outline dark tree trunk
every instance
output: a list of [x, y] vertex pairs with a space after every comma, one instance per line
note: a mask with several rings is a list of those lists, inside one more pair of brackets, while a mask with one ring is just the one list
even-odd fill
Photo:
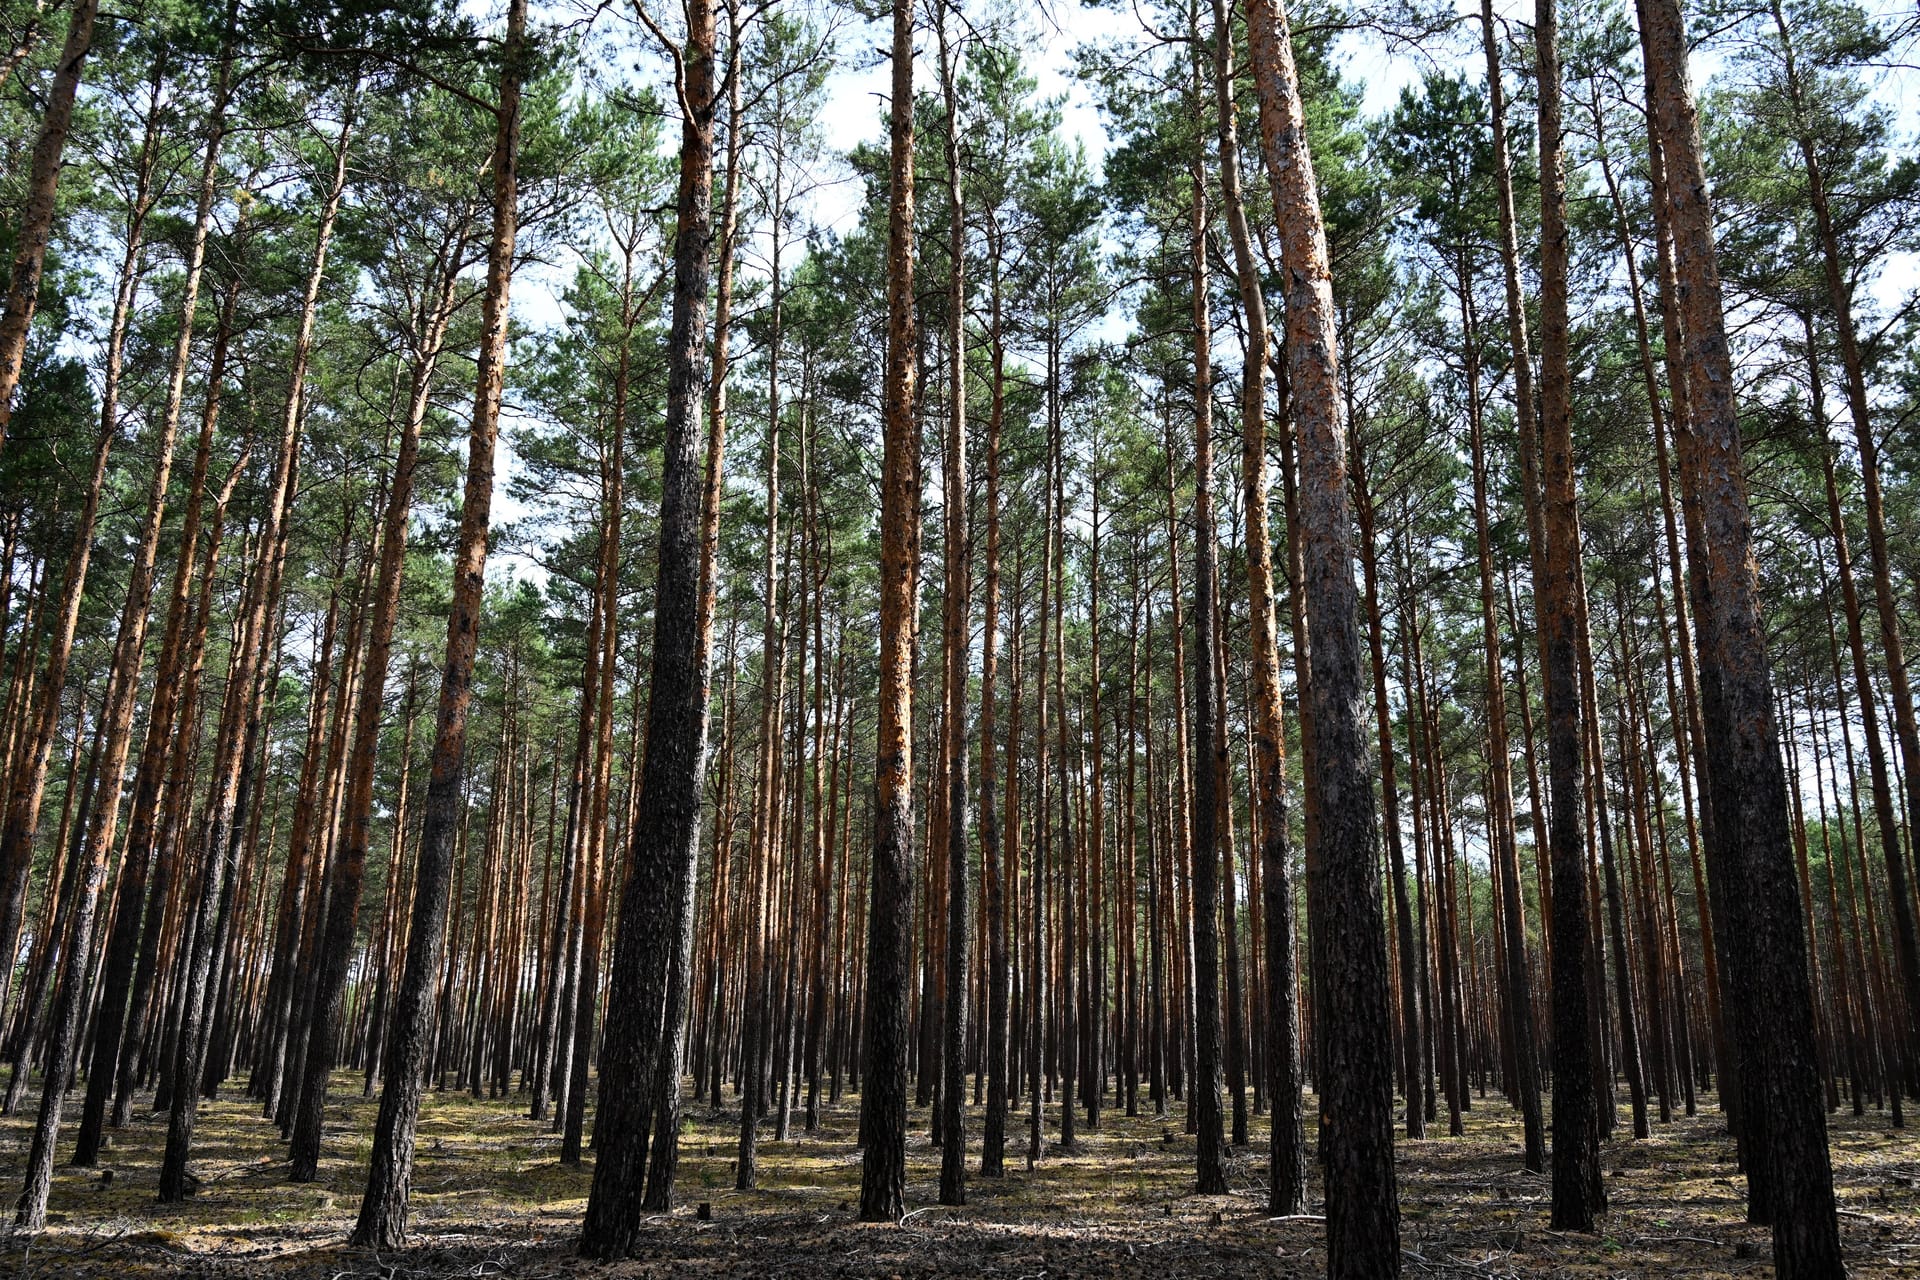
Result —
[[[1219, 847], [1219, 756], [1215, 688], [1215, 580], [1216, 532], [1212, 480], [1211, 300], [1207, 259], [1207, 211], [1205, 169], [1197, 137], [1191, 162], [1190, 275], [1192, 330], [1194, 441], [1193, 681], [1190, 705], [1183, 709], [1191, 724], [1193, 799], [1189, 816], [1192, 895], [1190, 918], [1193, 937], [1193, 1080], [1189, 1111], [1196, 1135], [1196, 1189], [1202, 1195], [1226, 1194], [1222, 1100], [1222, 1035], [1220, 1002]], [[1199, 47], [1196, 22], [1194, 54], [1194, 97], [1200, 98]]]
[[1708, 760], [1713, 833], [1709, 847], [1728, 882], [1719, 936], [1740, 939], [1728, 963], [1749, 966], [1732, 994], [1747, 1007], [1733, 1019], [1743, 1060], [1757, 1077], [1747, 1096], [1760, 1101], [1765, 1121], [1750, 1138], [1754, 1172], [1765, 1171], [1765, 1187], [1752, 1187], [1755, 1216], [1773, 1222], [1776, 1272], [1784, 1278], [1843, 1275], [1815, 1043], [1807, 952], [1791, 850], [1787, 784], [1779, 751], [1764, 623], [1753, 565], [1752, 528], [1708, 193], [1682, 19], [1675, 0], [1646, 0], [1640, 11], [1650, 101], [1666, 166], [1666, 192], [1685, 351], [1693, 465], [1682, 468], [1699, 501], [1703, 547], [1694, 567], [1708, 607], [1696, 613], [1708, 738], [1717, 745]]
[[679, 1021], [669, 1022], [672, 969], [684, 970], [690, 942], [706, 732], [706, 666], [701, 635], [702, 492], [697, 447], [706, 377], [706, 307], [710, 275], [715, 13], [711, 0], [688, 5], [689, 34], [681, 53], [683, 118], [668, 359], [668, 406], [660, 478], [662, 488], [654, 633], [645, 745], [616, 928], [600, 1069], [601, 1088], [595, 1133], [598, 1155], [580, 1248], [584, 1256], [617, 1260], [631, 1250], [645, 1188], [661, 1061], [678, 1064]]
[[947, 416], [944, 474], [945, 568], [944, 582], [945, 736], [947, 895], [942, 1103], [943, 1109], [940, 1204], [965, 1204], [965, 1057], [969, 1019], [969, 963], [971, 956], [968, 873], [967, 701], [969, 666], [971, 567], [967, 503], [969, 499], [966, 409], [966, 286], [964, 256], [966, 241], [957, 96], [954, 82], [960, 50], [948, 46], [945, 5], [938, 8], [942, 86], [945, 104], [949, 234]]
[[1599, 1051], [1590, 1004], [1590, 975], [1599, 958], [1590, 948], [1588, 880], [1582, 831], [1584, 734], [1579, 670], [1578, 602], [1580, 542], [1571, 425], [1568, 353], [1566, 188], [1561, 146], [1560, 75], [1555, 0], [1544, 0], [1535, 24], [1540, 87], [1539, 133], [1542, 140], [1541, 287], [1541, 379], [1542, 503], [1545, 544], [1535, 581], [1536, 608], [1543, 637], [1549, 768], [1550, 848], [1553, 886], [1552, 967], [1554, 1069], [1552, 1226], [1560, 1230], [1592, 1231], [1607, 1202], [1599, 1165], [1600, 1139], [1594, 1056]]
[[[992, 379], [986, 446], [986, 536], [983, 614], [980, 731], [980, 837], [983, 891], [988, 933], [987, 982], [987, 1018], [984, 1071], [987, 1077], [986, 1111], [983, 1123], [981, 1177], [1003, 1177], [1007, 1114], [1010, 1106], [1009, 1045], [1011, 982], [1009, 944], [1016, 893], [1010, 895], [1012, 855], [1017, 851], [1017, 812], [1008, 824], [1006, 855], [1004, 859], [996, 793], [999, 752], [997, 721], [997, 668], [999, 649], [1001, 502], [1001, 447], [1005, 402], [1005, 352], [1002, 337], [1002, 291], [997, 222], [990, 222], [988, 236], [992, 276], [989, 340]], [[1009, 807], [1017, 789], [1011, 775], [1008, 782]], [[1017, 718], [1008, 737], [1017, 741]]]

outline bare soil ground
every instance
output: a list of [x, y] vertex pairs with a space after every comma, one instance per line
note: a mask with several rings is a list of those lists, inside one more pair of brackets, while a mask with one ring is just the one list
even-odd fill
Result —
[[[184, 1206], [158, 1206], [153, 1195], [166, 1124], [145, 1114], [117, 1135], [99, 1170], [58, 1169], [45, 1233], [0, 1238], [0, 1271], [23, 1277], [180, 1276], [398, 1280], [510, 1277], [1155, 1277], [1319, 1276], [1325, 1272], [1324, 1225], [1314, 1219], [1271, 1221], [1264, 1212], [1265, 1120], [1255, 1119], [1253, 1147], [1235, 1156], [1232, 1195], [1192, 1195], [1193, 1149], [1178, 1102], [1170, 1116], [1107, 1114], [1072, 1154], [1048, 1148], [1033, 1171], [1025, 1167], [1024, 1122], [1015, 1125], [1005, 1180], [972, 1179], [965, 1208], [937, 1206], [938, 1159], [919, 1111], [909, 1153], [908, 1218], [897, 1226], [853, 1222], [859, 1174], [853, 1097], [824, 1113], [820, 1133], [762, 1142], [758, 1190], [732, 1191], [738, 1112], [692, 1111], [682, 1143], [679, 1208], [644, 1224], [637, 1258], [614, 1267], [580, 1261], [573, 1250], [592, 1170], [560, 1167], [557, 1138], [525, 1118], [523, 1102], [435, 1093], [425, 1106], [412, 1207], [413, 1244], [391, 1255], [344, 1247], [358, 1202], [375, 1106], [342, 1072], [328, 1121], [328, 1157], [315, 1184], [289, 1184], [277, 1130], [231, 1092], [202, 1109], [194, 1168], [203, 1186]], [[1718, 1112], [1709, 1106], [1635, 1143], [1623, 1101], [1617, 1135], [1604, 1151], [1611, 1213], [1596, 1237], [1549, 1231], [1546, 1180], [1520, 1171], [1517, 1114], [1493, 1097], [1476, 1100], [1461, 1137], [1398, 1143], [1405, 1266], [1409, 1275], [1621, 1277], [1769, 1275], [1767, 1231], [1744, 1224], [1742, 1188]], [[1920, 1275], [1920, 1136], [1844, 1110], [1831, 1119], [1842, 1226], [1854, 1275]], [[18, 1185], [34, 1112], [31, 1098], [21, 1114], [0, 1119], [0, 1180]]]

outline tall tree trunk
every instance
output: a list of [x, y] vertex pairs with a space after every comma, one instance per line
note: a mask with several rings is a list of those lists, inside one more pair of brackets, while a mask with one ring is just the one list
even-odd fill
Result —
[[1425, 1136], [1424, 1084], [1426, 1077], [1423, 1020], [1425, 1010], [1424, 989], [1420, 979], [1425, 944], [1424, 919], [1416, 918], [1408, 877], [1399, 809], [1391, 705], [1388, 698], [1384, 622], [1379, 596], [1374, 499], [1367, 482], [1365, 443], [1355, 441], [1351, 458], [1364, 592], [1369, 624], [1368, 634], [1378, 735], [1382, 806], [1392, 886], [1401, 997], [1403, 1088], [1407, 1104], [1406, 1136], [1417, 1140]]
[[[1489, 524], [1488, 470], [1478, 386], [1470, 389], [1469, 421], [1476, 547], [1479, 573], [1488, 745], [1488, 817], [1501, 905], [1506, 1022], [1516, 1078], [1513, 1083], [1523, 1120], [1523, 1162], [1529, 1173], [1545, 1172], [1545, 1146], [1542, 1128], [1529, 965], [1512, 796], [1510, 753], [1500, 635], [1495, 607], [1492, 545]], [[1478, 354], [1469, 352], [1470, 383], [1478, 384]]]
[[914, 293], [913, 5], [907, 0], [894, 0], [892, 12], [891, 176], [888, 228], [888, 331], [881, 500], [879, 718], [874, 775], [874, 836], [866, 966], [866, 1032], [863, 1077], [863, 1130], [865, 1134], [859, 1219], [867, 1222], [897, 1221], [904, 1211], [908, 1025], [906, 997], [910, 967], [913, 878], [912, 746], [913, 718], [912, 661], [917, 583], [919, 441], [916, 402], [917, 342]]
[[1274, 0], [1249, 0], [1248, 29], [1264, 151], [1280, 231], [1289, 397], [1298, 436], [1300, 533], [1311, 680], [1305, 692], [1311, 745], [1304, 754], [1315, 779], [1316, 819], [1309, 836], [1310, 893], [1317, 888], [1313, 924], [1324, 969], [1316, 974], [1324, 1108], [1320, 1145], [1327, 1190], [1329, 1269], [1334, 1274], [1387, 1276], [1400, 1271], [1399, 1217], [1393, 1155], [1393, 1076], [1390, 998], [1380, 887], [1374, 859], [1375, 811], [1366, 747], [1350, 513], [1346, 484], [1347, 430], [1339, 388], [1334, 307], [1324, 228], [1286, 18]]
[[710, 274], [715, 23], [713, 0], [696, 0], [688, 6], [688, 34], [676, 60], [683, 113], [668, 357], [668, 400], [660, 479], [662, 488], [654, 631], [645, 741], [613, 950], [600, 1069], [601, 1086], [595, 1134], [598, 1156], [580, 1244], [583, 1256], [606, 1259], [622, 1258], [631, 1250], [644, 1191], [659, 1063], [678, 1060], [678, 1021], [668, 1026], [670, 970], [677, 963], [683, 972], [691, 938], [694, 876], [707, 730], [707, 664], [701, 633], [701, 478], [696, 449], [706, 380], [706, 308]]
[[[1702, 664], [1704, 620], [1712, 609], [1703, 562], [1707, 553], [1702, 504], [1696, 483], [1698, 455], [1694, 430], [1674, 231], [1664, 146], [1656, 113], [1647, 112], [1648, 164], [1673, 442], [1681, 481], [1678, 486], [1681, 522], [1685, 530], [1689, 570], [1682, 600], [1677, 566], [1674, 586], [1691, 753], [1698, 838], [1691, 850], [1697, 898], [1705, 891], [1702, 936], [1715, 1041], [1720, 1104], [1742, 1153], [1747, 1136], [1741, 1123], [1746, 1083], [1735, 1050], [1735, 1021], [1744, 1005], [1730, 994], [1733, 986], [1744, 979], [1745, 967], [1733, 959], [1742, 941], [1720, 933], [1716, 920], [1730, 919], [1725, 900], [1729, 887], [1725, 874], [1705, 875], [1702, 857], [1719, 867], [1706, 719], [1707, 703], [1717, 696], [1716, 673]], [[1656, 439], [1656, 456], [1664, 481], [1668, 480], [1666, 439]], [[1669, 484], [1664, 494], [1671, 513], [1673, 486]], [[1647, 27], [1643, 20], [1641, 44], [1645, 56]], [[1689, 617], [1693, 620], [1692, 643], [1687, 642]]]
[[1006, 1122], [1010, 1103], [1009, 1044], [1011, 981], [1009, 942], [1018, 894], [1012, 866], [1018, 843], [1013, 754], [1017, 738], [1017, 713], [1010, 724], [1007, 845], [1004, 858], [996, 793], [998, 776], [997, 673], [999, 650], [1002, 437], [1005, 411], [1005, 361], [1001, 259], [1002, 234], [996, 217], [989, 213], [987, 232], [991, 278], [988, 339], [991, 379], [986, 448], [986, 534], [982, 639], [980, 735], [980, 838], [983, 892], [988, 931], [986, 1061], [987, 1090], [980, 1172], [983, 1177], [1003, 1177]]
[[[696, 837], [683, 881], [676, 883], [670, 933], [678, 940], [668, 959], [661, 1050], [654, 1068], [652, 1129], [656, 1136], [651, 1149], [641, 1208], [654, 1213], [670, 1209], [678, 1152], [680, 1087], [685, 1041], [679, 1031], [685, 1019], [694, 914]], [[724, 380], [725, 334], [716, 312], [714, 351], [716, 373], [710, 380], [710, 401], [720, 408], [709, 427], [701, 527], [700, 608], [696, 657], [700, 682], [701, 745], [700, 774], [694, 785], [696, 793], [703, 784], [711, 705], [711, 612], [715, 596], [714, 555], [717, 550], [726, 429]], [[738, 5], [729, 5], [729, 180], [724, 211], [726, 240], [721, 263], [721, 288], [730, 296], [735, 212], [738, 201], [739, 146], [746, 127], [741, 121], [740, 73], [742, 16]]]
[[1058, 305], [1048, 304], [1046, 334], [1047, 431], [1051, 456], [1052, 516], [1043, 531], [1051, 539], [1052, 611], [1050, 676], [1053, 693], [1054, 726], [1053, 789], [1048, 800], [1057, 801], [1058, 827], [1053, 831], [1052, 857], [1054, 933], [1050, 941], [1057, 999], [1053, 1013], [1055, 1042], [1054, 1065], [1060, 1092], [1059, 1148], [1064, 1152], [1076, 1149], [1076, 1098], [1079, 1082], [1078, 993], [1075, 980], [1079, 948], [1075, 944], [1075, 914], [1080, 880], [1075, 868], [1076, 853], [1083, 835], [1083, 825], [1075, 822], [1075, 801], [1080, 789], [1071, 779], [1065, 669], [1066, 507], [1065, 471], [1068, 464], [1064, 432], [1063, 342]]
[[[417, 862], [414, 911], [410, 923], [406, 965], [396, 997], [367, 1182], [351, 1239], [357, 1246], [393, 1249], [404, 1241], [417, 1116], [435, 1018], [434, 985], [440, 964], [448, 905], [446, 893], [456, 835], [463, 816], [464, 749], [484, 584], [496, 443], [505, 376], [511, 282], [518, 225], [518, 176], [522, 82], [528, 70], [527, 0], [510, 0], [494, 115], [492, 214], [474, 408], [470, 424], [462, 517], [454, 554], [453, 590]], [[341, 983], [328, 974], [326, 1032], [337, 1018]], [[344, 970], [346, 945], [352, 940], [353, 912], [348, 911], [338, 933], [342, 954], [328, 961]], [[333, 1046], [323, 1041], [315, 1047], [329, 1057]], [[368, 708], [377, 720], [378, 700]]]
[[[829, 947], [835, 877], [834, 845], [830, 838], [834, 818], [827, 806], [838, 743], [838, 724], [830, 725], [825, 636], [825, 617], [829, 564], [823, 537], [818, 472], [818, 424], [809, 405], [803, 433], [806, 535], [813, 651], [813, 723], [808, 775], [811, 814], [808, 838], [808, 858], [811, 868], [809, 961], [806, 1034], [804, 1061], [807, 1078], [805, 1129], [817, 1133], [820, 1116], [820, 1056], [827, 1024]], [[808, 378], [803, 376], [803, 394], [810, 397], [813, 392]], [[838, 682], [831, 695], [837, 706]]]
[[599, 625], [591, 686], [583, 691], [593, 709], [592, 762], [585, 786], [586, 810], [580, 879], [584, 917], [581, 922], [580, 969], [577, 978], [560, 1160], [564, 1165], [578, 1166], [584, 1139], [588, 1065], [592, 1050], [610, 876], [612, 837], [608, 824], [612, 785], [615, 656], [617, 643], [625, 433], [631, 372], [632, 286], [630, 257], [621, 288], [622, 327], [611, 410], [611, 446], [602, 463], [603, 516], [597, 577]]
[[1287, 800], [1266, 452], [1266, 368], [1270, 345], [1264, 294], [1242, 198], [1240, 149], [1235, 102], [1232, 28], [1226, 0], [1213, 0], [1213, 65], [1221, 188], [1246, 333], [1241, 390], [1241, 476], [1249, 602], [1253, 705], [1249, 709], [1254, 749], [1257, 856], [1263, 889], [1268, 973], [1265, 1010], [1267, 1087], [1274, 1102], [1269, 1155], [1269, 1213], [1278, 1216], [1300, 1213], [1305, 1197], [1305, 1151], [1301, 1089], [1289, 812]]
[[1708, 737], [1718, 745], [1709, 760], [1715, 845], [1739, 944], [1729, 963], [1750, 966], [1733, 994], [1748, 1006], [1736, 1019], [1743, 1058], [1754, 1070], [1766, 1114], [1751, 1164], [1766, 1173], [1764, 1188], [1749, 1186], [1758, 1216], [1773, 1222], [1776, 1272], [1790, 1278], [1843, 1274], [1813, 1026], [1812, 998], [1791, 849], [1786, 787], [1771, 694], [1771, 675], [1753, 558], [1752, 535], [1732, 371], [1695, 105], [1688, 79], [1686, 37], [1676, 0], [1643, 0], [1641, 15], [1647, 78], [1664, 158], [1696, 466], [1692, 467], [1705, 541], [1702, 590], [1710, 607], [1696, 615], [1706, 695]]
[[[1190, 705], [1182, 710], [1192, 725], [1193, 799], [1190, 813], [1193, 955], [1193, 1081], [1189, 1112], [1196, 1136], [1196, 1189], [1203, 1196], [1227, 1192], [1222, 1108], [1222, 1037], [1219, 983], [1219, 790], [1226, 782], [1218, 774], [1218, 737], [1225, 729], [1216, 720], [1215, 675], [1215, 558], [1217, 550], [1212, 475], [1211, 295], [1207, 257], [1207, 192], [1201, 137], [1196, 137], [1190, 167], [1189, 279], [1191, 296], [1194, 435], [1193, 681]], [[1193, 17], [1193, 107], [1200, 108], [1201, 81], [1198, 21]]]
[[1596, 1051], [1588, 977], [1599, 956], [1590, 952], [1589, 900], [1582, 831], [1584, 735], [1579, 660], [1580, 539], [1571, 423], [1567, 288], [1568, 238], [1562, 137], [1556, 0], [1544, 0], [1535, 17], [1541, 149], [1541, 375], [1542, 503], [1545, 544], [1535, 577], [1536, 610], [1543, 638], [1548, 740], [1554, 950], [1551, 980], [1554, 1015], [1553, 1183], [1552, 1222], [1556, 1229], [1592, 1231], [1607, 1202], [1599, 1166], [1600, 1131], [1593, 1058]]
[[[744, 982], [740, 1135], [736, 1163], [736, 1190], [752, 1189], [756, 1173], [758, 1123], [768, 1106], [763, 1063], [768, 1053], [768, 972], [774, 953], [771, 925], [781, 835], [780, 802], [784, 748], [781, 733], [786, 665], [786, 629], [781, 600], [785, 569], [779, 545], [780, 459], [777, 344], [769, 344], [769, 412], [763, 453], [766, 517], [762, 540], [761, 592], [762, 610], [761, 665], [761, 704], [750, 838], [746, 858], [748, 884], [745, 901]], [[778, 307], [778, 235], [774, 236], [774, 314]]]
[[[1672, 477], [1668, 446], [1669, 420], [1662, 404], [1641, 279], [1625, 205], [1606, 150], [1603, 114], [1596, 101], [1593, 113], [1602, 174], [1615, 212], [1634, 315], [1636, 339], [1648, 401], [1660, 494], [1667, 572], [1673, 588], [1678, 655], [1667, 631], [1665, 591], [1656, 585], [1655, 605], [1660, 625], [1686, 838], [1699, 886], [1700, 835], [1708, 823], [1696, 812], [1691, 777], [1705, 777], [1693, 767], [1705, 754], [1704, 728], [1700, 716], [1693, 643], [1683, 583], [1685, 579], [1672, 491]], [[1710, 1015], [1724, 1060], [1726, 1047], [1720, 1030], [1719, 983], [1712, 914], [1703, 901], [1698, 912]], [[1664, 209], [1664, 178], [1657, 140], [1649, 134], [1650, 166], [1656, 201], [1656, 252], [1662, 286], [1670, 286], [1671, 262]], [[1673, 306], [1666, 307], [1669, 369], [1681, 359], [1681, 341]], [[1687, 420], [1681, 381], [1673, 384], [1672, 421], [1678, 424]], [[1688, 1115], [1696, 1113], [1692, 1080], [1685, 1081]], [[1681, 1042], [1690, 1058], [1684, 1007], [1680, 1018]], [[1680, 671], [1677, 685], [1673, 675], [1676, 655]], [[1678, 958], [1677, 925], [1673, 951]], [[1657, 788], [1658, 770], [1651, 775]]]
[[961, 49], [949, 44], [944, 3], [938, 10], [942, 89], [946, 114], [945, 140], [948, 195], [948, 247], [947, 423], [944, 467], [944, 519], [943, 648], [945, 660], [944, 756], [947, 787], [944, 840], [948, 864], [944, 1012], [942, 1153], [939, 1201], [948, 1205], [965, 1204], [965, 1056], [969, 1019], [969, 938], [967, 732], [971, 581], [966, 403], [966, 234], [956, 74]]

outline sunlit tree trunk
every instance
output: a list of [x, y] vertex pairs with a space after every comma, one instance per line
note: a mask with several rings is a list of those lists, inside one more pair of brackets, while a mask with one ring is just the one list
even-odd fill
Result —
[[[1241, 388], [1241, 478], [1249, 600], [1253, 705], [1249, 709], [1253, 739], [1259, 863], [1263, 883], [1268, 975], [1265, 1012], [1267, 1085], [1273, 1108], [1269, 1158], [1269, 1213], [1276, 1215], [1299, 1213], [1304, 1202], [1305, 1169], [1291, 873], [1290, 821], [1287, 797], [1266, 454], [1266, 365], [1270, 348], [1264, 295], [1241, 194], [1239, 137], [1232, 88], [1234, 77], [1232, 30], [1226, 0], [1213, 0], [1213, 75], [1222, 195], [1247, 338]], [[1236, 1102], [1236, 1138], [1244, 1137], [1244, 1112]]]
[[906, 995], [910, 965], [913, 869], [912, 759], [913, 691], [911, 676], [917, 572], [913, 551], [918, 541], [918, 420], [915, 412], [917, 349], [913, 287], [914, 261], [913, 6], [906, 0], [893, 0], [891, 174], [887, 263], [888, 311], [883, 458], [881, 483], [880, 642], [873, 846], [866, 967], [866, 1032], [863, 1074], [863, 1129], [865, 1136], [859, 1218], [870, 1222], [898, 1220], [904, 1209], [907, 1051], [909, 1034]]
[[1374, 858], [1375, 812], [1365, 733], [1350, 510], [1347, 489], [1347, 429], [1339, 387], [1334, 309], [1325, 233], [1287, 22], [1274, 0], [1249, 0], [1247, 20], [1264, 155], [1280, 230], [1289, 402], [1298, 437], [1300, 537], [1307, 627], [1311, 636], [1307, 766], [1316, 778], [1316, 820], [1309, 836], [1310, 906], [1322, 969], [1316, 975], [1323, 1111], [1320, 1150], [1327, 1188], [1329, 1271], [1347, 1275], [1397, 1275], [1400, 1263], [1398, 1202], [1393, 1159], [1393, 1065], [1390, 998], [1380, 886]]
[[15, 249], [4, 307], [0, 309], [0, 445], [4, 444], [23, 367], [25, 351], [55, 217], [57, 187], [85, 61], [92, 45], [99, 0], [76, 0], [69, 15], [68, 31], [42, 114], [15, 241]]

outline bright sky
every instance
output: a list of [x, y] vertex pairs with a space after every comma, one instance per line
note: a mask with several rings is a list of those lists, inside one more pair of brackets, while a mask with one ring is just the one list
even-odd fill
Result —
[[[1028, 66], [1043, 96], [1063, 98], [1063, 132], [1083, 146], [1097, 173], [1109, 147], [1103, 120], [1089, 87], [1074, 76], [1073, 51], [1081, 45], [1111, 40], [1129, 41], [1139, 36], [1141, 25], [1133, 10], [1088, 7], [1073, 0], [1042, 0], [1026, 20]], [[821, 121], [829, 150], [843, 153], [862, 141], [878, 138], [880, 116], [889, 88], [889, 65], [870, 58], [866, 67], [844, 69], [833, 76]], [[1367, 83], [1366, 109], [1370, 112], [1385, 110], [1420, 72], [1411, 59], [1388, 57], [1357, 39], [1348, 51], [1348, 72]], [[836, 230], [851, 225], [858, 213], [858, 191], [841, 186], [818, 202], [817, 220]], [[889, 35], [877, 26], [851, 34], [846, 42], [849, 49], [870, 49]], [[923, 37], [920, 51], [924, 64], [931, 52], [931, 39]]]
[[[1097, 174], [1109, 149], [1104, 123], [1090, 88], [1074, 75], [1074, 49], [1091, 42], [1136, 39], [1142, 27], [1133, 10], [1088, 7], [1073, 0], [1041, 0], [1025, 22], [1027, 65], [1043, 96], [1062, 99], [1062, 132], [1082, 146]], [[840, 168], [838, 158], [864, 142], [882, 140], [882, 118], [890, 88], [890, 64], [881, 55], [891, 34], [884, 24], [850, 24], [842, 31], [839, 68], [830, 76], [819, 124], [829, 167]], [[1347, 70], [1367, 84], [1367, 112], [1385, 111], [1420, 73], [1412, 59], [1385, 57], [1373, 44], [1351, 40]], [[559, 301], [566, 274], [541, 269], [524, 273], [515, 280], [514, 310], [519, 324], [538, 328], [561, 324], [564, 314]], [[822, 228], [843, 233], [859, 219], [861, 188], [855, 181], [832, 181], [830, 173], [808, 198], [810, 221]], [[542, 569], [529, 557], [503, 541], [492, 558], [491, 570], [498, 575], [544, 580]], [[508, 523], [527, 517], [529, 510], [506, 495], [504, 481], [517, 467], [508, 438], [502, 437], [502, 482], [495, 496], [495, 522]], [[923, 33], [919, 44], [921, 81], [931, 84], [932, 37]], [[1124, 316], [1113, 317], [1114, 337], [1124, 328]]]
[[[825, 106], [819, 118], [829, 171], [806, 200], [809, 220], [820, 227], [842, 232], [853, 226], [859, 214], [860, 185], [837, 180], [838, 157], [863, 142], [879, 140], [891, 69], [883, 55], [890, 33], [885, 25], [851, 22], [842, 29], [838, 67], [828, 80]], [[1039, 0], [1025, 19], [1023, 46], [1041, 94], [1062, 99], [1063, 131], [1083, 147], [1097, 174], [1109, 148], [1104, 123], [1089, 87], [1074, 76], [1074, 49], [1089, 42], [1136, 39], [1142, 28], [1133, 8], [1089, 7], [1076, 0]], [[1465, 27], [1451, 49], [1391, 52], [1375, 33], [1355, 33], [1339, 45], [1348, 80], [1364, 85], [1363, 108], [1368, 115], [1382, 114], [1394, 105], [1402, 89], [1431, 69], [1460, 69], [1476, 81], [1484, 72], [1477, 40], [1478, 0], [1460, 0], [1457, 7]], [[558, 324], [564, 317], [558, 300], [564, 275], [546, 270], [524, 273], [515, 283], [514, 309], [520, 324], [537, 328]], [[1911, 91], [1920, 86], [1920, 68], [1901, 67], [1884, 73], [1876, 97], [1894, 109], [1909, 148], [1920, 129], [1920, 99]], [[1907, 253], [1888, 263], [1873, 292], [1885, 306], [1920, 286], [1920, 259]], [[532, 560], [503, 544], [494, 557], [495, 572], [539, 579], [542, 575]], [[1531, 20], [1532, 0], [1496, 0], [1496, 11], [1522, 29]], [[933, 37], [923, 32], [919, 46], [921, 83], [932, 83]], [[528, 514], [502, 492], [496, 495], [496, 520], [511, 521]], [[1696, 83], [1709, 79], [1719, 66], [1715, 57], [1700, 54], [1694, 61]], [[1902, 0], [1863, 0], [1868, 7], [1893, 16]], [[1115, 337], [1124, 328], [1125, 318], [1116, 314], [1109, 323]], [[501, 475], [510, 475], [516, 463], [507, 450]], [[834, 0], [786, 0], [792, 6]], [[661, 63], [642, 74], [665, 71]]]

